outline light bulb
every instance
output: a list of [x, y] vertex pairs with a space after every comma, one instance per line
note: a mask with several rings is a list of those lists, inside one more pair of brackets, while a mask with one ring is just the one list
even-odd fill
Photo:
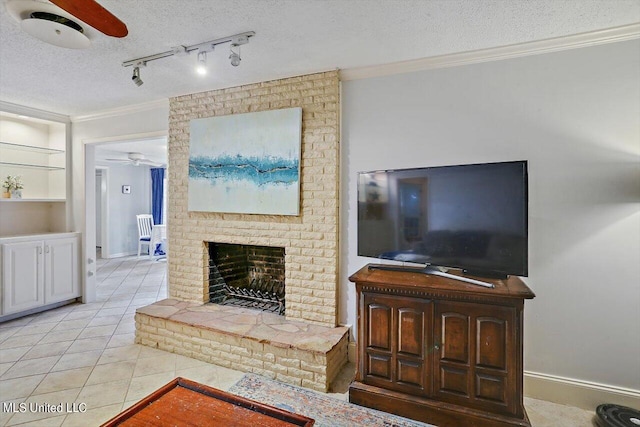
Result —
[[198, 58], [197, 62], [196, 69], [197, 74], [202, 75], [206, 75], [207, 73], [206, 56], [206, 52], [203, 51], [198, 53]]

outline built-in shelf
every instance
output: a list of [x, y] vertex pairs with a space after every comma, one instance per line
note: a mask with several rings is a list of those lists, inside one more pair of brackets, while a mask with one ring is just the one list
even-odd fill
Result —
[[0, 198], [0, 202], [14, 202], [12, 203], [19, 202], [56, 202], [54, 203], [66, 202], [66, 199], [49, 199], [39, 198], [35, 199], [9, 198]]
[[[10, 235], [23, 235], [51, 231], [63, 231], [69, 228], [68, 222], [71, 217], [71, 205], [70, 182], [72, 178], [70, 164], [71, 132], [71, 122], [67, 116], [33, 110], [30, 118], [24, 114], [32, 110], [25, 107], [16, 108], [0, 101], [0, 174], [0, 237]], [[22, 184], [22, 198], [4, 198], [7, 194], [6, 188], [2, 187], [9, 176], [19, 177]]]
[[0, 162], [0, 165], [2, 165], [14, 167], [22, 167], [39, 169], [50, 170], [50, 171], [55, 170], [65, 170], [65, 168], [64, 167], [54, 166], [43, 165], [31, 164], [22, 163], [6, 162]]
[[38, 152], [46, 154], [60, 154], [65, 152], [65, 150], [48, 148], [28, 145], [5, 142], [0, 141], [0, 148], [15, 149], [15, 150], [26, 151]]

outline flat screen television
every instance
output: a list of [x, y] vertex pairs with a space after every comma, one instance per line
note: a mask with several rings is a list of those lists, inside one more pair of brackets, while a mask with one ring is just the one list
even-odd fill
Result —
[[485, 277], [528, 276], [528, 177], [526, 161], [506, 162], [363, 172], [358, 174], [358, 255], [382, 259], [461, 269], [468, 274]]

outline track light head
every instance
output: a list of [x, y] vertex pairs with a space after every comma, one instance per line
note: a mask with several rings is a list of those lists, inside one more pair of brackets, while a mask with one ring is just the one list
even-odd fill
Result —
[[234, 52], [232, 52], [229, 58], [232, 66], [237, 67], [240, 63], [241, 62], [241, 58], [239, 54]]
[[140, 71], [139, 67], [136, 66], [133, 71], [132, 79], [134, 83], [138, 86], [140, 86], [144, 83], [140, 77]]
[[207, 73], [206, 55], [206, 51], [202, 51], [198, 53], [196, 70], [197, 74], [202, 75], [206, 75]]

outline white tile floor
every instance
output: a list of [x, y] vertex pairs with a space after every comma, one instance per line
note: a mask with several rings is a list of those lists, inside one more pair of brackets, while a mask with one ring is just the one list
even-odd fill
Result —
[[[0, 324], [0, 425], [57, 426], [91, 426], [100, 424], [176, 377], [181, 376], [225, 390], [241, 378], [243, 373], [170, 353], [134, 344], [134, 309], [166, 297], [166, 263], [143, 258], [129, 257], [109, 260], [99, 260], [97, 272], [97, 303], [75, 304]], [[527, 410], [534, 426], [591, 426], [592, 412], [530, 399], [525, 399]], [[61, 403], [64, 413], [53, 412]], [[336, 398], [346, 399], [346, 394], [333, 394]], [[15, 404], [15, 411], [11, 410], [10, 404]], [[20, 403], [27, 409], [23, 412]]]
[[[166, 297], [166, 262], [131, 257], [111, 260], [99, 260], [97, 274], [97, 303], [75, 304], [0, 324], [0, 402], [26, 403], [27, 411], [10, 412], [8, 408], [0, 408], [0, 425], [92, 426], [98, 425], [177, 376], [183, 376], [225, 390], [242, 377], [243, 373], [211, 365], [196, 360], [134, 344], [134, 314], [136, 308]], [[30, 403], [58, 405], [62, 402], [65, 409], [87, 412], [63, 413], [30, 410]]]

